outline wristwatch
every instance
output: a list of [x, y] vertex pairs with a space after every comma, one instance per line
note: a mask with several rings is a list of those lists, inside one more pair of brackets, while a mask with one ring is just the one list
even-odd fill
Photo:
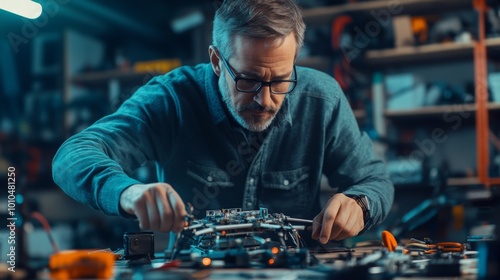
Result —
[[355, 200], [357, 203], [361, 208], [363, 212], [363, 218], [365, 227], [366, 227], [371, 218], [370, 215], [370, 209], [369, 202], [366, 196], [367, 195], [345, 195]]

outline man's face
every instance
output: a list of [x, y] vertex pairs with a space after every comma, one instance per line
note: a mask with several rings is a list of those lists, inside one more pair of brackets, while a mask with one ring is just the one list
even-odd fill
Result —
[[[293, 34], [289, 34], [282, 43], [281, 41], [271, 43], [263, 39], [256, 39], [238, 36], [234, 40], [234, 54], [228, 61], [231, 69], [237, 77], [267, 81], [288, 79], [292, 78], [293, 67], [296, 49], [296, 42]], [[219, 88], [229, 111], [236, 121], [244, 128], [257, 132], [265, 130], [273, 121], [283, 102], [285, 95], [272, 94], [270, 90], [269, 86], [264, 86], [256, 93], [251, 93], [241, 92], [237, 90], [234, 81], [225, 65], [219, 57], [212, 57], [215, 55], [224, 56], [224, 53], [217, 54], [213, 51], [210, 52], [212, 63], [217, 74], [219, 74]], [[218, 69], [214, 64], [218, 65]]]

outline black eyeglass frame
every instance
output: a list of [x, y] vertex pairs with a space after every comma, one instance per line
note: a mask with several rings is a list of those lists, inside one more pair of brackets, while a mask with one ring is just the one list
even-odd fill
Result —
[[[236, 89], [240, 92], [249, 93], [257, 93], [261, 90], [263, 86], [268, 86], [272, 94], [282, 95], [286, 94], [290, 94], [295, 89], [297, 82], [297, 75], [295, 63], [293, 66], [293, 75], [295, 78], [291, 80], [272, 80], [268, 82], [260, 80], [253, 79], [240, 77], [233, 72], [232, 67], [222, 54], [218, 51], [219, 56], [228, 70], [229, 73], [234, 80]], [[241, 90], [238, 86], [238, 82], [239, 80], [251, 82], [260, 83], [260, 85], [254, 90]], [[291, 83], [291, 86], [287, 92], [274, 92], [272, 86], [273, 83], [279, 83], [284, 82]]]

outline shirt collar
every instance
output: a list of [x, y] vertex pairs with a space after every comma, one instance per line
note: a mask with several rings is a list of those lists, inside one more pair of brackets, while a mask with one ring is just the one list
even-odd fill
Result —
[[205, 77], [205, 91], [210, 114], [213, 121], [215, 125], [219, 124], [227, 118], [222, 102], [223, 102], [218, 89], [218, 76], [214, 72], [212, 68], [210, 63], [206, 64]]
[[[210, 64], [207, 63], [205, 73], [205, 90], [210, 114], [213, 121], [216, 126], [228, 118], [227, 114], [223, 106], [224, 106], [221, 95], [218, 88], [218, 76], [214, 73], [212, 68]], [[292, 120], [289, 108], [289, 96], [287, 95], [284, 100], [281, 108], [276, 117], [275, 122], [282, 125], [285, 121], [292, 125]]]

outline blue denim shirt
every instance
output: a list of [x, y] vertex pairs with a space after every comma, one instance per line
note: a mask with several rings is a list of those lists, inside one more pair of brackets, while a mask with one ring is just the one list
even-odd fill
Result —
[[172, 185], [185, 202], [189, 202], [195, 207], [194, 216], [204, 217], [205, 210], [238, 207], [246, 210], [267, 207], [271, 213], [281, 213], [300, 218], [312, 218], [320, 212], [320, 183], [322, 174], [326, 174], [330, 184], [346, 194], [365, 194], [369, 199], [372, 223], [379, 223], [385, 218], [392, 205], [394, 190], [382, 162], [374, 156], [370, 139], [359, 128], [344, 94], [335, 80], [326, 74], [312, 69], [297, 67], [298, 84], [294, 91], [286, 97], [275, 120], [265, 133], [250, 133], [236, 124], [227, 112], [217, 85], [217, 77], [209, 64], [201, 64], [193, 67], [184, 66], [157, 77], [141, 88], [114, 113], [103, 118], [88, 128], [68, 139], [60, 148], [53, 161], [53, 179], [71, 197], [105, 213], [126, 216], [119, 206], [119, 195], [130, 185], [140, 183], [127, 174], [149, 161], [156, 162], [158, 180]]

